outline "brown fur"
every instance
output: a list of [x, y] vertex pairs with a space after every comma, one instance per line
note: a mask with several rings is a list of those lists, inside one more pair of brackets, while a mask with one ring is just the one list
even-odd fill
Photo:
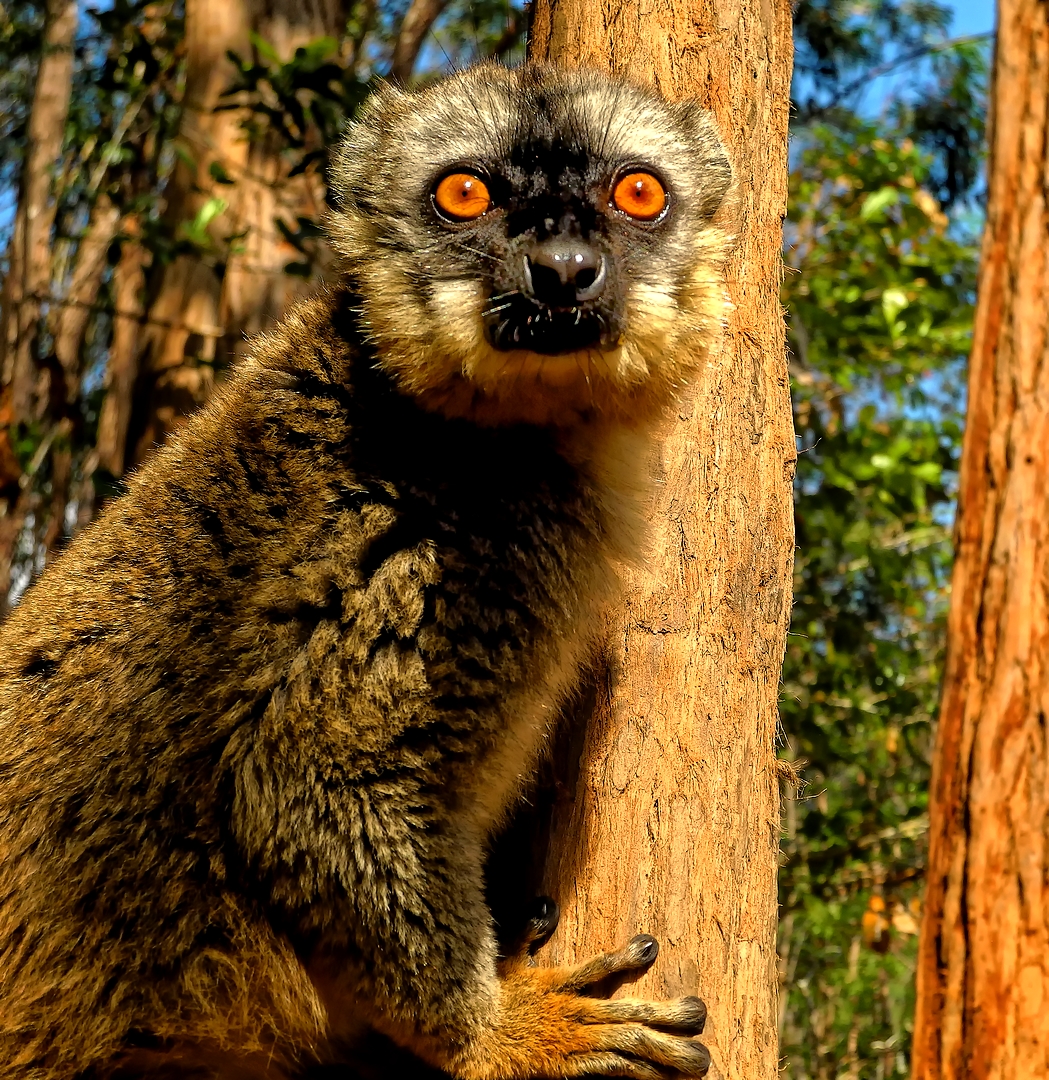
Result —
[[[412, 96], [383, 90], [351, 134], [338, 177], [344, 202], [332, 229], [347, 262], [347, 284], [296, 308], [185, 428], [27, 594], [0, 631], [0, 1079], [26, 1080], [173, 1075], [260, 1077], [333, 1061], [368, 1026], [464, 1080], [592, 1073], [648, 1078], [706, 1070], [694, 1003], [603, 1002], [582, 992], [606, 973], [644, 965], [637, 943], [575, 972], [538, 970], [513, 957], [500, 970], [481, 878], [487, 841], [526, 777], [583, 657], [622, 560], [638, 557], [648, 459], [661, 417], [719, 332], [724, 231], [710, 221], [728, 182], [722, 153], [704, 115], [621, 83], [539, 67], [513, 73], [484, 67]], [[625, 330], [614, 350], [556, 357], [494, 351], [479, 332], [485, 268], [450, 250], [419, 207], [440, 163], [500, 151], [541, 95], [557, 124], [584, 141], [605, 135], [604, 155], [658, 163], [675, 189], [674, 215], [622, 278]], [[609, 242], [621, 268], [634, 257], [617, 232]]]

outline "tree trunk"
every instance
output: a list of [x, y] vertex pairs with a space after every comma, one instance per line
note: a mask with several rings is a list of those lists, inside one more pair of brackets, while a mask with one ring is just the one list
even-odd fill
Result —
[[[320, 179], [312, 173], [289, 179], [276, 142], [249, 143], [240, 125], [245, 115], [239, 110], [215, 112], [235, 74], [226, 52], [248, 57], [252, 30], [271, 43], [282, 57], [289, 57], [299, 45], [325, 35], [338, 35], [345, 27], [343, 0], [186, 0], [185, 45], [188, 58], [184, 110], [180, 139], [192, 161], [180, 161], [169, 185], [166, 215], [173, 228], [193, 220], [210, 199], [221, 199], [227, 206], [210, 224], [213, 252], [180, 256], [158, 272], [141, 349], [140, 375], [129, 451], [136, 462], [211, 394], [216, 365], [221, 367], [242, 352], [246, 337], [266, 328], [308, 284], [283, 272], [286, 264], [298, 257], [294, 248], [281, 237], [275, 218], [318, 217], [324, 208]], [[235, 184], [219, 184], [211, 172], [217, 165]]]
[[792, 56], [791, 13], [787, 0], [681, 0], [660, 7], [607, 0], [536, 0], [531, 55], [612, 70], [655, 85], [669, 97], [696, 96], [715, 113], [739, 183], [740, 240], [728, 272], [733, 306], [724, 349], [711, 365], [692, 401], [682, 406], [664, 450], [665, 479], [654, 515], [660, 540], [650, 575], [638, 577], [622, 609], [611, 617], [607, 665], [600, 675], [579, 758], [566, 754], [544, 868], [544, 889], [562, 903], [562, 924], [551, 946], [554, 960], [566, 962], [622, 942], [638, 931], [653, 932], [664, 946], [655, 966], [632, 991], [657, 997], [699, 992], [710, 1009], [706, 1037], [717, 1069], [733, 1080], [771, 1080], [777, 1075], [776, 980], [776, 877], [780, 814], [775, 743], [778, 687], [789, 617], [793, 547], [792, 482], [796, 457], [780, 303], [781, 223], [786, 204], [788, 103]]
[[993, 80], [988, 200], [968, 390], [968, 413], [961, 467], [947, 662], [933, 769], [926, 901], [920, 943], [913, 1069], [914, 1080], [949, 1078], [1028, 1080], [1049, 1077], [1049, 744], [1049, 399], [1049, 208], [1046, 201], [1047, 142], [1049, 133], [1049, 7], [1044, 0], [1001, 0]]
[[447, 5], [449, 0], [411, 0], [400, 27], [394, 47], [390, 72], [390, 78], [403, 83], [410, 79], [426, 36]]
[[32, 489], [24, 483], [11, 435], [17, 427], [43, 419], [50, 391], [37, 364], [37, 339], [43, 303], [51, 286], [51, 235], [55, 214], [51, 181], [60, 155], [71, 93], [74, 41], [77, 23], [76, 0], [49, 0], [46, 7], [43, 43], [28, 126], [26, 151], [0, 307], [0, 619], [6, 614], [15, 551], [30, 509]]
[[65, 396], [67, 403], [74, 404], [79, 394], [81, 348], [107, 265], [108, 252], [120, 226], [121, 212], [106, 194], [99, 196], [92, 210], [88, 225], [78, 244], [69, 288], [52, 321], [55, 354], [61, 367], [65, 381]]
[[77, 23], [77, 0], [49, 0], [46, 10], [43, 43], [28, 126], [26, 155], [23, 167], [9, 269], [5, 283], [3, 332], [0, 336], [0, 348], [4, 348], [3, 379], [11, 386], [11, 399], [16, 421], [26, 422], [38, 412], [38, 375], [34, 352], [42, 304], [50, 290], [51, 234], [55, 213], [52, 189], [53, 174], [59, 159], [70, 98], [73, 66], [73, 45]]
[[97, 464], [112, 477], [119, 477], [124, 473], [133, 394], [137, 373], [137, 338], [141, 320], [147, 253], [137, 239], [140, 228], [138, 221], [132, 218], [125, 222], [126, 236], [121, 245], [121, 254], [113, 274], [114, 318], [106, 372], [106, 392], [99, 417], [96, 451]]

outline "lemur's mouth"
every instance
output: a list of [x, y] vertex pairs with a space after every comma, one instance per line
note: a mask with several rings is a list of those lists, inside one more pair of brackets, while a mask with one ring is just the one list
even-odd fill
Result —
[[613, 334], [608, 318], [589, 303], [555, 306], [538, 301], [521, 293], [515, 293], [508, 296], [493, 298], [485, 312], [485, 333], [493, 347], [501, 351], [526, 350], [553, 356], [591, 349], [613, 348], [619, 335]]

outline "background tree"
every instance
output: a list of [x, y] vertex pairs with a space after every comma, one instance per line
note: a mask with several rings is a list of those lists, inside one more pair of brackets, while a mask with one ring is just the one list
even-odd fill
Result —
[[[324, 180], [312, 163], [294, 173], [284, 160], [285, 132], [260, 122], [260, 115], [233, 106], [229, 93], [238, 70], [233, 57], [248, 57], [253, 52], [279, 70], [292, 58], [315, 70], [345, 30], [349, 13], [344, 0], [290, 0], [273, 2], [186, 0], [184, 39], [186, 61], [176, 165], [165, 187], [165, 220], [176, 244], [154, 271], [146, 326], [139, 343], [136, 423], [128, 437], [130, 459], [137, 462], [212, 391], [214, 375], [242, 352], [247, 336], [261, 331], [309, 288], [309, 267], [302, 277], [284, 272], [294, 251], [277, 224], [319, 219], [324, 211]], [[316, 131], [299, 130], [304, 139], [316, 138]]]
[[1037, 0], [1000, 0], [993, 84], [987, 211], [969, 379], [969, 402], [960, 477], [956, 559], [948, 631], [948, 657], [934, 762], [928, 880], [919, 962], [914, 1078], [964, 1077], [1049, 1077], [1049, 1025], [1044, 1004], [1049, 992], [1049, 847], [1049, 746], [1046, 739], [1049, 682], [1049, 337], [1046, 324], [1049, 215], [1045, 195], [1049, 114], [1049, 11]]
[[[119, 488], [121, 475], [206, 397], [249, 335], [265, 327], [301, 292], [323, 280], [328, 258], [319, 227], [326, 210], [325, 153], [378, 74], [426, 59], [427, 34], [442, 66], [485, 55], [509, 56], [522, 40], [521, 9], [491, 0], [455, 0], [404, 23], [405, 9], [368, 0], [256, 5], [233, 0], [118, 0], [97, 8], [16, 0], [0, 7], [0, 183], [14, 203], [15, 227], [43, 197], [44, 217], [34, 211], [34, 284], [26, 292], [24, 228], [9, 228], [3, 272], [0, 384], [0, 613], [71, 534], [91, 520], [98, 501]], [[37, 100], [67, 105], [45, 117]], [[52, 90], [58, 59], [65, 98]]]

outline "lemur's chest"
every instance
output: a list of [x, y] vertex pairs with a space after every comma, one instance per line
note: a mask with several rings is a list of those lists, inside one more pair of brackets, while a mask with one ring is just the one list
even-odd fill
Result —
[[399, 472], [388, 468], [381, 481], [362, 478], [361, 515], [376, 527], [360, 558], [360, 613], [355, 634], [370, 626], [367, 653], [374, 658], [397, 656], [403, 671], [413, 664], [416, 675], [411, 702], [402, 697], [387, 713], [383, 724], [396, 742], [399, 728], [417, 753], [421, 739], [428, 739], [424, 754], [458, 759], [461, 793], [484, 828], [491, 824], [530, 769], [538, 747], [572, 684], [614, 577], [609, 550], [609, 522], [593, 484], [578, 474], [537, 432], [514, 444], [498, 434], [471, 447], [445, 443], [429, 458], [416, 456]]
[[608, 578], [605, 523], [592, 493], [563, 475], [550, 482], [524, 483], [520, 477], [496, 490], [460, 483], [431, 487], [407, 486], [392, 505], [393, 521], [384, 542], [398, 549], [394, 559], [411, 550], [428, 568], [402, 574], [405, 600], [417, 589], [418, 628], [415, 638], [434, 694], [443, 705], [468, 709], [504, 699], [511, 689], [524, 681], [533, 686], [539, 674], [583, 629]]
[[578, 678], [578, 671], [590, 647], [613, 580], [605, 532], [596, 509], [579, 496], [514, 507], [501, 522], [496, 518], [455, 545], [438, 545], [435, 552], [440, 576], [434, 586], [433, 623], [419, 636], [437, 699], [476, 718], [480, 749], [463, 771], [465, 796], [482, 831], [490, 831], [531, 772], [540, 747]]

